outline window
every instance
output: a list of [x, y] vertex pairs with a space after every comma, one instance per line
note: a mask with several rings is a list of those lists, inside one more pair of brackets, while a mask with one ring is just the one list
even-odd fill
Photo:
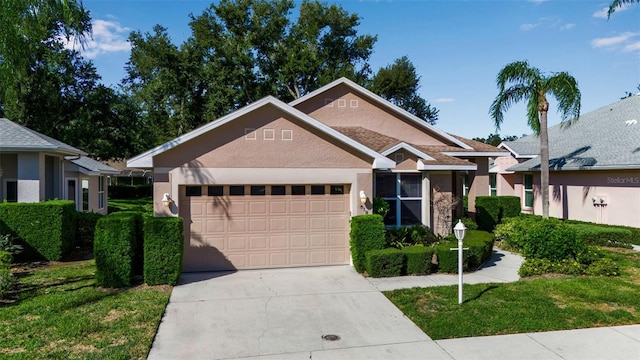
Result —
[[242, 196], [245, 194], [245, 190], [244, 186], [240, 185], [242, 186], [231, 186], [229, 187], [229, 191], [231, 196]]
[[469, 193], [470, 185], [469, 180], [469, 176], [468, 174], [464, 174], [463, 181], [463, 195], [468, 195]]
[[105, 205], [105, 187], [104, 176], [99, 176], [98, 179], [98, 209], [104, 209]]
[[6, 183], [6, 193], [5, 191], [6, 196], [6, 198], [5, 196], [7, 202], [17, 202], [18, 200], [18, 190], [17, 181], [15, 180], [7, 180]]
[[412, 225], [421, 223], [422, 213], [422, 175], [414, 173], [377, 173], [375, 181], [375, 196], [382, 198], [388, 202], [390, 206], [389, 212], [385, 218], [385, 225], [396, 226]]
[[324, 195], [325, 193], [325, 186], [323, 185], [311, 185], [311, 194], [314, 195]]
[[82, 203], [83, 201], [82, 207], [82, 211], [88, 211], [89, 209], [89, 180], [87, 179], [82, 179], [81, 183], [82, 187]]
[[291, 191], [292, 195], [304, 195], [306, 194], [305, 187], [304, 185], [295, 185], [291, 186]]
[[264, 196], [266, 193], [266, 186], [251, 186], [250, 190], [250, 194], [253, 196]]
[[534, 198], [533, 193], [533, 174], [524, 174], [524, 206], [528, 208], [532, 208], [533, 206], [533, 202]]
[[494, 172], [493, 174], [489, 174], [489, 180], [490, 196], [497, 196], [497, 186], [496, 184], [497, 180], [497, 176]]
[[330, 188], [330, 194], [333, 195], [343, 195], [344, 193], [344, 185], [331, 185]]
[[208, 186], [208, 196], [223, 196], [223, 186], [217, 185], [219, 186]]
[[271, 195], [281, 196], [286, 194], [286, 187], [283, 185], [274, 185], [272, 186], [271, 187]]
[[190, 197], [201, 196], [202, 196], [202, 187], [200, 186], [187, 186], [185, 190], [186, 192], [186, 196]]

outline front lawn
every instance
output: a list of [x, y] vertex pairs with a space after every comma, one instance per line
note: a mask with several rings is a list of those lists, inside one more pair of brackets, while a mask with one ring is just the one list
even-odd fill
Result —
[[142, 197], [144, 198], [120, 199], [109, 199], [108, 201], [109, 213], [117, 211], [130, 211], [149, 212], [153, 213], [153, 199], [150, 197]]
[[6, 300], [0, 300], [0, 358], [15, 359], [37, 359], [42, 358], [65, 359], [145, 359], [170, 295], [170, 286], [149, 287], [145, 285], [121, 289], [102, 289], [95, 286], [94, 274], [96, 270], [94, 259], [70, 263], [54, 263], [15, 272], [19, 288]]
[[522, 280], [516, 283], [464, 285], [464, 304], [457, 305], [457, 286], [406, 289], [385, 292], [386, 296], [417, 325], [434, 340], [440, 339], [547, 331], [634, 324], [640, 323], [640, 254], [631, 250], [610, 248], [604, 251], [620, 266], [621, 277], [551, 276]]

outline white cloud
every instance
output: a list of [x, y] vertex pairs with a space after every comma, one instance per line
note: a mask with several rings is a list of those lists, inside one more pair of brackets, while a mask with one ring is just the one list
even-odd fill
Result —
[[640, 51], [640, 41], [636, 41], [626, 45], [625, 46], [623, 49], [624, 52]]
[[[593, 13], [592, 17], [597, 18], [602, 18], [607, 19], [608, 15], [609, 7], [606, 7]], [[618, 12], [624, 11], [630, 8], [631, 4], [625, 4], [615, 9], [616, 14]]]
[[575, 24], [573, 23], [569, 23], [565, 24], [561, 26], [560, 27], [561, 30], [570, 30], [574, 28], [575, 26]]
[[446, 103], [453, 102], [456, 100], [453, 98], [439, 98], [434, 101], [440, 103]]
[[591, 45], [596, 48], [611, 47], [622, 44], [626, 42], [632, 38], [638, 35], [638, 33], [626, 32], [619, 35], [610, 37], [601, 38], [597, 38], [591, 41]]
[[533, 29], [539, 25], [537, 24], [522, 24], [520, 27], [521, 30], [525, 31], [529, 31]]
[[70, 39], [65, 45], [66, 48], [80, 51], [84, 57], [91, 59], [96, 57], [101, 54], [113, 52], [128, 51], [132, 48], [127, 39], [130, 29], [122, 26], [120, 23], [114, 20], [94, 20], [92, 24], [92, 37], [85, 40], [84, 47], [74, 38]]
[[549, 1], [550, 0], [529, 0], [529, 2], [533, 3], [538, 4]]

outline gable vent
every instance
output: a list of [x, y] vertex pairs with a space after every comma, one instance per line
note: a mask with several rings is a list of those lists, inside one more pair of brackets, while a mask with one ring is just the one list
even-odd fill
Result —
[[625, 122], [626, 126], [632, 126], [637, 124], [639, 122], [635, 119], [630, 119], [632, 120], [628, 120]]

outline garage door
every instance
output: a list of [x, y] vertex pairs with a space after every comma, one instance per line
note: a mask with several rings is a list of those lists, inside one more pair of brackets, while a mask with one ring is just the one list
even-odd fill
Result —
[[244, 185], [180, 186], [180, 216], [185, 220], [185, 248], [183, 271], [208, 271], [349, 264], [349, 185], [318, 184], [314, 185]]

